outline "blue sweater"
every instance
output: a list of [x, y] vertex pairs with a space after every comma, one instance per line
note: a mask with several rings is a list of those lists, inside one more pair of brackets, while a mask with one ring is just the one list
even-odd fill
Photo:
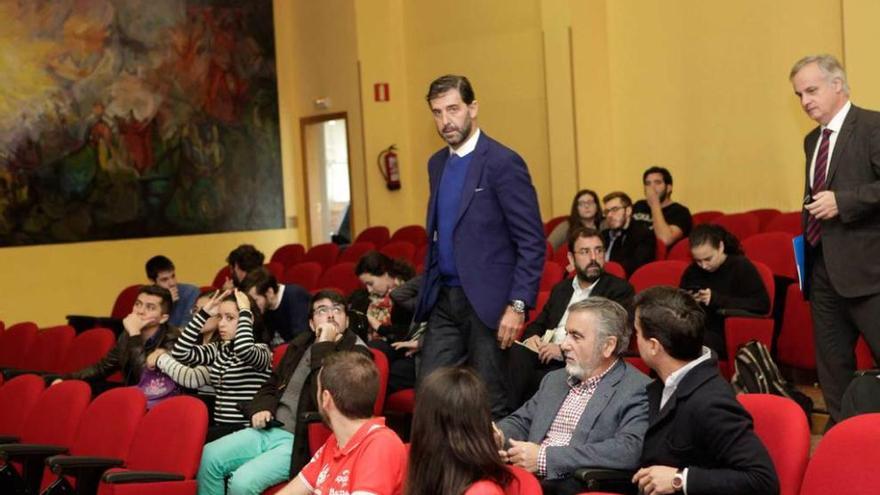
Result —
[[461, 286], [454, 256], [454, 232], [461, 201], [462, 191], [473, 153], [469, 153], [463, 157], [451, 154], [445, 165], [438, 191], [437, 208], [438, 253], [439, 267], [440, 272], [444, 279], [444, 284], [450, 286]]

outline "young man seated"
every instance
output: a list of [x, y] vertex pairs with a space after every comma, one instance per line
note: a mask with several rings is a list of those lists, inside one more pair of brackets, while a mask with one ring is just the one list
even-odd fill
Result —
[[371, 358], [371, 353], [363, 342], [349, 329], [344, 297], [334, 290], [322, 290], [313, 296], [310, 303], [310, 331], [299, 334], [290, 343], [281, 361], [244, 411], [251, 420], [251, 427], [233, 433], [207, 444], [204, 449], [197, 479], [200, 495], [223, 495], [259, 494], [268, 487], [289, 479], [308, 462], [307, 425], [298, 420], [303, 413], [318, 411], [316, 375], [327, 357], [341, 351], [355, 351]]
[[170, 324], [179, 328], [185, 326], [191, 316], [191, 311], [199, 295], [199, 288], [192, 284], [177, 283], [175, 266], [170, 259], [162, 255], [157, 255], [147, 261], [145, 267], [146, 274], [151, 283], [168, 290], [171, 294], [173, 304], [169, 319]]
[[278, 344], [289, 341], [300, 333], [308, 331], [309, 327], [308, 321], [310, 293], [303, 288], [294, 284], [279, 284], [273, 274], [262, 266], [247, 274], [242, 281], [241, 289], [254, 299], [263, 317], [264, 323], [273, 336], [273, 344]]
[[54, 384], [66, 379], [77, 379], [91, 381], [96, 393], [107, 388], [107, 384], [101, 381], [117, 371], [121, 372], [124, 384], [128, 386], [139, 384], [145, 365], [146, 356], [159, 347], [170, 350], [178, 337], [178, 329], [168, 324], [172, 301], [171, 293], [166, 289], [153, 285], [146, 285], [141, 287], [131, 313], [123, 319], [124, 330], [120, 335], [115, 346], [96, 364], [74, 372], [66, 374], [55, 380]]
[[397, 435], [384, 425], [384, 418], [371, 418], [379, 389], [378, 371], [370, 358], [354, 352], [341, 352], [327, 358], [318, 374], [317, 401], [322, 420], [334, 432], [305, 467], [279, 494], [284, 495], [304, 495], [319, 493], [395, 495], [401, 493], [406, 472], [407, 450]]
[[753, 431], [752, 418], [736, 399], [730, 385], [719, 374], [717, 362], [708, 348], [703, 346], [705, 314], [692, 296], [683, 290], [662, 286], [648, 289], [637, 295], [634, 303], [637, 343], [641, 357], [657, 374], [658, 378], [648, 386], [649, 426], [645, 436], [640, 469], [632, 480], [645, 495], [684, 493], [688, 495], [778, 494], [779, 486], [773, 463], [764, 446]]
[[227, 290], [240, 287], [242, 282], [248, 273], [262, 266], [265, 259], [265, 255], [250, 244], [242, 244], [230, 252], [226, 260], [230, 270], [230, 277], [223, 283], [223, 289]]

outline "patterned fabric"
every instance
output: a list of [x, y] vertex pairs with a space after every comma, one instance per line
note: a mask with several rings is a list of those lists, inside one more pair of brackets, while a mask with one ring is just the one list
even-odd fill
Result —
[[380, 322], [380, 326], [391, 325], [391, 312], [393, 303], [390, 297], [390, 290], [384, 297], [372, 300], [367, 310], [367, 314], [375, 318]]
[[546, 475], [546, 447], [567, 446], [578, 423], [590, 400], [594, 394], [602, 378], [613, 368], [617, 361], [617, 359], [599, 375], [581, 382], [573, 377], [569, 377], [568, 382], [570, 389], [547, 433], [540, 447], [538, 457], [538, 474], [542, 477]]
[[[826, 128], [823, 130], [818, 152], [815, 163], [814, 179], [811, 190], [813, 195], [826, 189], [826, 180], [830, 138], [833, 130]], [[820, 221], [811, 215], [808, 214], [806, 234], [806, 238], [810, 245], [816, 246], [820, 239], [821, 228]]]

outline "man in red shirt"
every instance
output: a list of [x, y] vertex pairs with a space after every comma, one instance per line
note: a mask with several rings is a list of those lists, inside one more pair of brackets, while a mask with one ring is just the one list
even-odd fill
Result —
[[384, 425], [384, 418], [371, 418], [379, 387], [378, 372], [373, 362], [365, 356], [352, 352], [340, 352], [325, 359], [324, 364], [318, 375], [317, 403], [322, 417], [333, 433], [299, 474], [281, 491], [279, 495], [401, 495], [406, 471], [407, 450], [397, 435]]

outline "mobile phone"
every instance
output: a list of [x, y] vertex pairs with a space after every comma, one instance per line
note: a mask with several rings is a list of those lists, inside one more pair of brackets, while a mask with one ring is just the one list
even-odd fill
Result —
[[808, 205], [814, 201], [814, 199], [811, 194], [807, 194], [804, 198], [803, 203], [804, 206]]

